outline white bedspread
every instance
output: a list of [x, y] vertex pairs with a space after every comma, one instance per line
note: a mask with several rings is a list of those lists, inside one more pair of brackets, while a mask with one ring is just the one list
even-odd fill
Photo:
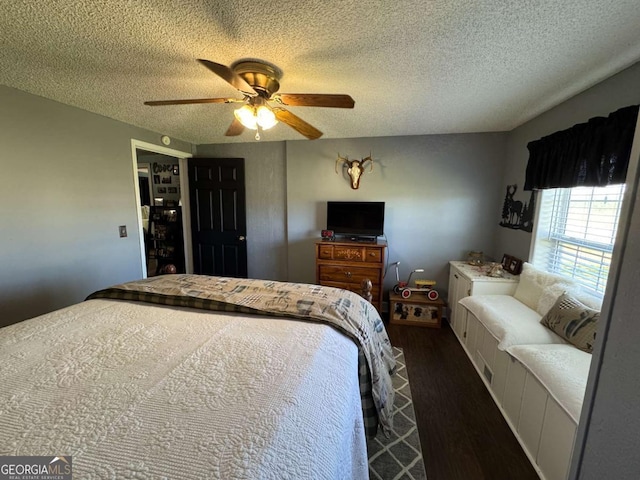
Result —
[[0, 455], [73, 455], [74, 478], [141, 478], [296, 479], [369, 478], [357, 370], [357, 345], [327, 325], [284, 319], [247, 318], [240, 314], [211, 312], [108, 300], [92, 300], [38, 318], [0, 329]]

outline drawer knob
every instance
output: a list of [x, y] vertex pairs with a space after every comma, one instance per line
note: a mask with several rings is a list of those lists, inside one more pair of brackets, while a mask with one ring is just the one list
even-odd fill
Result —
[[344, 272], [347, 277], [350, 278], [351, 278], [352, 274], [350, 271], [346, 271], [348, 272]]

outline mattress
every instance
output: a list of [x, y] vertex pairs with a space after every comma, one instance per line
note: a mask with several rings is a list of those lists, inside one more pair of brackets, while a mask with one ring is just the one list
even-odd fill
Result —
[[358, 347], [351, 339], [326, 324], [229, 312], [217, 312], [116, 300], [96, 299], [0, 329], [0, 455], [72, 455], [75, 478], [159, 478], [276, 479], [295, 478], [316, 479], [368, 478], [367, 456], [358, 378]]

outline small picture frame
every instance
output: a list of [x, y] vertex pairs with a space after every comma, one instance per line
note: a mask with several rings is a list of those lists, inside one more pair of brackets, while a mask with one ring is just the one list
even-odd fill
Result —
[[170, 176], [163, 176], [161, 179], [161, 183], [164, 184], [171, 184], [172, 182], [172, 177]]
[[514, 275], [519, 275], [522, 270], [522, 265], [523, 261], [516, 257], [510, 255], [504, 254], [501, 263], [505, 271]]
[[157, 190], [158, 194], [166, 194], [167, 192], [167, 188], [165, 187], [158, 187]]
[[160, 184], [160, 175], [153, 175], [153, 183], [156, 184]]
[[154, 206], [163, 206], [164, 199], [160, 197], [156, 197], [155, 199], [154, 197]]
[[170, 194], [177, 194], [178, 192], [177, 187], [167, 187], [169, 195]]
[[173, 165], [173, 175], [179, 175], [179, 165]]

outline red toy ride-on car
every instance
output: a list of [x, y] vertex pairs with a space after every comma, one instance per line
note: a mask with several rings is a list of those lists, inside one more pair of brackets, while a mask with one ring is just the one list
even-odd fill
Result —
[[396, 278], [397, 283], [393, 288], [393, 293], [400, 295], [403, 299], [407, 299], [411, 296], [412, 292], [417, 292], [424, 293], [430, 301], [434, 301], [438, 299], [439, 295], [437, 291], [432, 288], [437, 283], [432, 280], [416, 280], [416, 287], [411, 287], [409, 286], [411, 278], [414, 273], [420, 273], [424, 272], [424, 269], [415, 269], [411, 272], [407, 281], [405, 282], [399, 280], [399, 271], [398, 267], [401, 262], [395, 262], [393, 265], [395, 266]]

